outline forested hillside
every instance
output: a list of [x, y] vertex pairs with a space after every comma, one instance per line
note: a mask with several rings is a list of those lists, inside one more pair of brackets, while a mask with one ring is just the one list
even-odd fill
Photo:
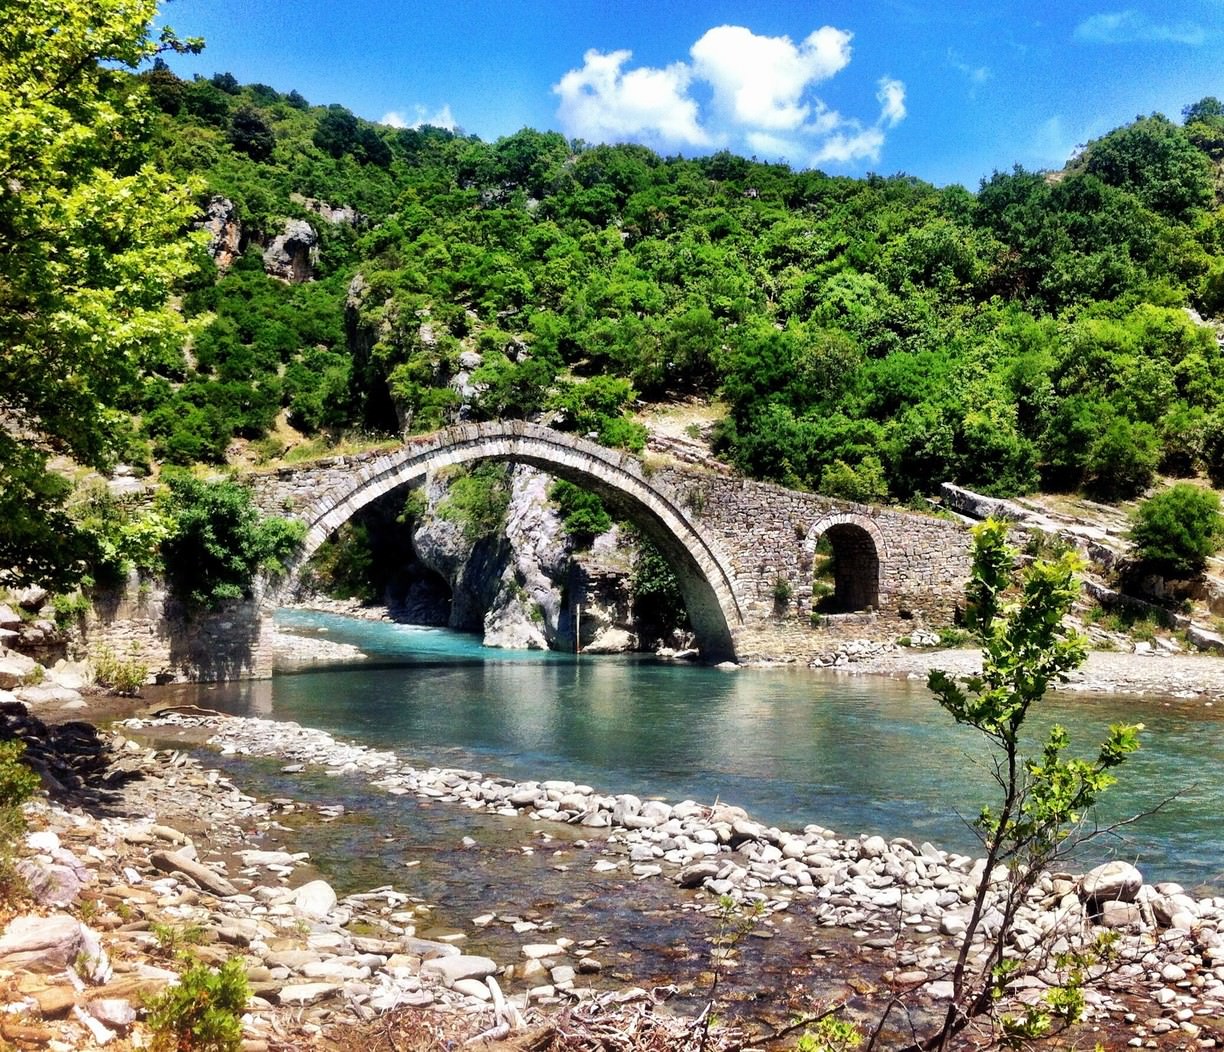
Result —
[[[161, 112], [151, 146], [159, 163], [234, 202], [245, 240], [271, 237], [287, 215], [311, 221], [322, 239], [314, 282], [292, 285], [267, 277], [256, 246], [218, 282], [205, 268], [184, 307], [201, 325], [191, 356], [162, 369], [133, 402], [156, 457], [174, 462], [223, 459], [232, 434], [258, 439], [286, 406], [291, 424], [305, 432], [428, 430], [452, 419], [553, 414], [556, 421], [632, 448], [642, 433], [620, 414], [634, 402], [690, 394], [723, 399], [729, 411], [718, 439], [727, 456], [752, 475], [860, 498], [902, 500], [951, 479], [996, 494], [1079, 486], [1108, 499], [1136, 494], [1155, 473], [1224, 472], [1224, 374], [1215, 333], [1191, 320], [1187, 306], [1210, 318], [1224, 309], [1224, 228], [1218, 162], [1224, 155], [1224, 106], [1210, 98], [1186, 108], [1182, 126], [1153, 114], [1087, 145], [1062, 173], [997, 172], [974, 193], [905, 176], [846, 179], [719, 154], [699, 159], [663, 158], [640, 146], [591, 146], [529, 129], [490, 144], [435, 128], [396, 130], [367, 124], [339, 106], [313, 107], [301, 96], [220, 76], [184, 83], [163, 66], [142, 78]], [[302, 197], [359, 211], [353, 224], [323, 222]]]
[[1211, 97], [1186, 107], [1182, 123], [1147, 115], [1085, 146], [1062, 172], [998, 171], [973, 192], [957, 186], [939, 189], [911, 176], [840, 178], [727, 155], [664, 158], [639, 145], [595, 146], [528, 129], [492, 143], [438, 128], [392, 129], [260, 84], [241, 86], [230, 74], [182, 81], [161, 61], [141, 74], [107, 73], [102, 90], [118, 109], [141, 113], [139, 139], [125, 143], [125, 165], [150, 164], [189, 186], [214, 241], [179, 287], [188, 331], [106, 392], [122, 413], [109, 435], [116, 454], [139, 469], [322, 453], [341, 438], [427, 431], [456, 419], [536, 418], [636, 450], [645, 436], [633, 413], [642, 403], [699, 397], [724, 407], [715, 447], [750, 475], [855, 499], [908, 501], [950, 479], [997, 496], [1060, 488], [1114, 500], [1138, 494], [1157, 474], [1224, 476], [1224, 364], [1212, 320], [1224, 313], [1224, 105]]

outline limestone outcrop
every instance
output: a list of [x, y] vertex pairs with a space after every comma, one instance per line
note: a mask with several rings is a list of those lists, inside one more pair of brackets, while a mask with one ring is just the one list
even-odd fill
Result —
[[242, 228], [234, 201], [222, 196], [213, 196], [209, 201], [204, 217], [196, 225], [201, 229], [207, 230], [210, 236], [208, 250], [219, 270], [223, 273], [230, 268], [241, 252]]
[[275, 237], [263, 252], [265, 270], [269, 275], [291, 283], [301, 283], [312, 279], [314, 266], [318, 256], [318, 234], [308, 222], [298, 219], [285, 220], [283, 232]]

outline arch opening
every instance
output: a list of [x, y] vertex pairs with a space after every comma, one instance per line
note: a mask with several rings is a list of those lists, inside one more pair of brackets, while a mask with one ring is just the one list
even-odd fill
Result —
[[421, 625], [441, 627], [450, 625], [454, 598], [449, 580], [419, 558], [412, 541], [409, 505], [416, 490], [409, 485], [372, 500], [332, 532], [301, 565], [296, 576], [296, 598], [318, 595], [331, 599], [354, 601], [364, 606], [385, 606], [391, 619]]
[[307, 558], [329, 534], [361, 508], [384, 493], [423, 480], [429, 471], [452, 465], [488, 460], [528, 464], [595, 493], [653, 544], [675, 573], [699, 648], [705, 660], [735, 658], [733, 630], [743, 624], [743, 616], [730, 571], [723, 558], [670, 495], [649, 483], [636, 460], [619, 452], [536, 425], [513, 422], [497, 425], [459, 425], [371, 462], [347, 484], [322, 495], [304, 515], [310, 525], [301, 559]]
[[815, 605], [821, 613], [848, 613], [878, 610], [880, 601], [880, 555], [873, 535], [860, 525], [844, 522], [831, 525], [819, 536], [823, 544], [816, 545], [814, 594], [824, 593]]

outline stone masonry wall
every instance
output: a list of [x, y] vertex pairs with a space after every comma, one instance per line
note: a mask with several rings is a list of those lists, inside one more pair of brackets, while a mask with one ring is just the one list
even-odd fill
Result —
[[122, 587], [98, 594], [81, 630], [81, 644], [89, 655], [108, 648], [118, 659], [143, 663], [157, 682], [210, 681], [267, 677], [272, 671], [272, 617], [264, 616], [259, 599], [230, 601], [214, 612], [190, 615], [180, 602], [169, 597], [163, 582], [132, 574]]
[[[266, 512], [301, 516], [313, 524], [330, 524], [364, 502], [362, 495], [408, 476], [400, 464], [452, 463], [452, 444], [502, 460], [526, 452], [525, 459], [547, 469], [553, 456], [555, 472], [614, 498], [619, 491], [632, 497], [625, 507], [644, 519], [661, 509], [682, 518], [688, 539], [699, 539], [706, 551], [692, 553], [720, 570], [725, 579], [710, 582], [721, 596], [731, 634], [751, 628], [755, 646], [774, 627], [784, 623], [831, 635], [842, 634], [843, 624], [822, 619], [812, 628], [814, 551], [821, 536], [832, 528], [847, 550], [872, 547], [878, 557], [878, 581], [855, 583], [855, 593], [878, 595], [870, 624], [885, 635], [917, 624], [942, 625], [952, 622], [970, 569], [968, 531], [957, 521], [853, 503], [690, 467], [647, 468], [635, 459], [573, 436], [516, 421], [499, 424], [467, 425], [409, 441], [404, 450], [342, 457], [301, 469], [286, 469], [253, 478], [257, 498]], [[779, 648], [789, 646], [779, 633]]]
[[[737, 477], [666, 468], [653, 477], [681, 494], [680, 501], [720, 541], [729, 557], [749, 621], [788, 619], [810, 620], [813, 594], [813, 554], [820, 535], [832, 525], [848, 522], [861, 527], [875, 538], [880, 566], [879, 613], [889, 620], [948, 624], [960, 601], [970, 569], [969, 534], [960, 522], [843, 501]], [[790, 600], [781, 604], [774, 598], [779, 580], [789, 586]]]

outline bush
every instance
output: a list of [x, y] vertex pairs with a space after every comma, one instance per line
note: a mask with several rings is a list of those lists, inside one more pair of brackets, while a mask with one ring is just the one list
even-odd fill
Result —
[[1169, 576], [1191, 577], [1202, 573], [1208, 559], [1218, 548], [1224, 537], [1224, 521], [1221, 517], [1219, 496], [1215, 492], [1187, 483], [1179, 483], [1155, 495], [1142, 503], [1137, 510], [1131, 538], [1139, 558], [1146, 567]]
[[215, 970], [198, 963], [184, 972], [177, 986], [169, 987], [149, 1004], [149, 1023], [154, 1033], [153, 1048], [159, 1052], [232, 1052], [241, 1046], [241, 1014], [245, 1008], [249, 992], [242, 958], [234, 957]]
[[867, 454], [856, 468], [839, 459], [823, 469], [818, 489], [821, 493], [860, 503], [877, 503], [887, 499], [887, 482], [882, 465], [875, 455]]
[[0, 902], [11, 902], [25, 887], [14, 866], [16, 847], [25, 830], [25, 821], [21, 806], [33, 796], [40, 786], [39, 777], [21, 760], [26, 746], [21, 741], [12, 740], [0, 743]]
[[661, 636], [676, 628], [686, 628], [689, 621], [678, 579], [666, 559], [652, 543], [643, 537], [639, 537], [637, 554], [634, 560], [631, 583], [635, 617], [642, 629], [642, 634], [648, 638], [650, 633]]
[[549, 497], [557, 504], [562, 520], [563, 529], [577, 547], [588, 547], [596, 535], [606, 532], [612, 525], [612, 519], [598, 496], [567, 481], [559, 480], [549, 489]]
[[501, 531], [510, 498], [510, 488], [505, 465], [494, 462], [484, 462], [452, 480], [446, 497], [438, 504], [437, 513], [440, 518], [460, 525], [466, 540], [473, 543]]
[[168, 581], [176, 595], [191, 608], [215, 609], [222, 601], [250, 596], [252, 583], [258, 571], [278, 573], [300, 545], [307, 528], [299, 521], [261, 517], [248, 489], [231, 480], [204, 482], [185, 475], [174, 475], [168, 479], [168, 491], [162, 499], [163, 510], [174, 522], [172, 533], [161, 545]]
[[121, 659], [108, 648], [101, 648], [91, 659], [95, 683], [117, 694], [132, 696], [138, 695], [148, 676], [148, 666], [133, 657], [127, 660]]

